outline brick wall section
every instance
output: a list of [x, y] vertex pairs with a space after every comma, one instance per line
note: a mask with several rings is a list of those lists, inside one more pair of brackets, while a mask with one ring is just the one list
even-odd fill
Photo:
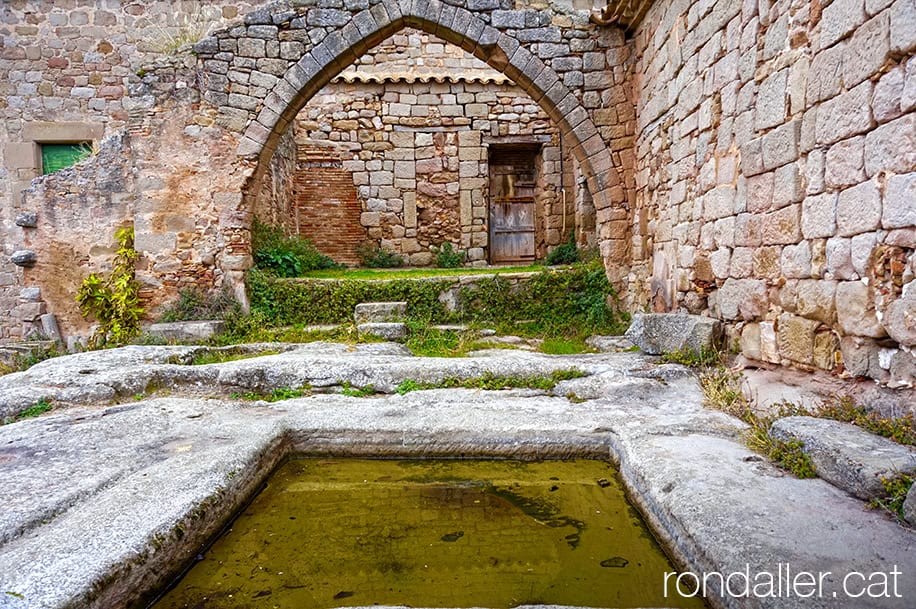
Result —
[[321, 253], [331, 257], [338, 263], [357, 266], [360, 262], [357, 252], [358, 245], [367, 240], [366, 230], [360, 223], [361, 207], [351, 172], [345, 169], [337, 149], [311, 144], [300, 144], [297, 169], [294, 181], [293, 205], [294, 225], [297, 233], [311, 240]]
[[695, 3], [668, 1], [655, 3], [635, 36], [634, 83], [638, 85], [637, 206], [632, 220], [634, 257], [630, 293], [632, 306], [710, 314], [729, 322], [744, 355], [755, 360], [868, 376], [893, 385], [913, 384], [916, 379], [916, 291], [912, 282], [916, 269], [916, 10], [913, 0], [864, 0], [744, 2], [723, 1]]

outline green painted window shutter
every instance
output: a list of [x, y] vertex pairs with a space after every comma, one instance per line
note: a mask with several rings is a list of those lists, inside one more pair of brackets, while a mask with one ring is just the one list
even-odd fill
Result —
[[82, 160], [91, 152], [91, 144], [87, 142], [67, 144], [41, 144], [42, 168], [42, 174], [49, 174], [73, 165]]

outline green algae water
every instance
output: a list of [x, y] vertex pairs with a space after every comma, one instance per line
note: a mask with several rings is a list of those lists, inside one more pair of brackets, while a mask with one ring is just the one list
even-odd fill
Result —
[[154, 609], [212, 609], [247, 608], [320, 609], [343, 606], [400, 605], [419, 607], [476, 607], [507, 608], [525, 604], [549, 604], [591, 607], [704, 607], [700, 600], [663, 597], [663, 573], [674, 570], [634, 509], [627, 502], [612, 467], [600, 461], [557, 461], [300, 459], [288, 462], [271, 477], [266, 487], [181, 580], [154, 605]]

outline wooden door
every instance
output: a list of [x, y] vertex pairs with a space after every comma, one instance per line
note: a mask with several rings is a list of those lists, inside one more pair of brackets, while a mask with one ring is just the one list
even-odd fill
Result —
[[534, 261], [535, 255], [535, 203], [533, 197], [504, 197], [495, 199], [491, 202], [490, 215], [491, 238], [490, 242], [491, 263], [526, 262]]

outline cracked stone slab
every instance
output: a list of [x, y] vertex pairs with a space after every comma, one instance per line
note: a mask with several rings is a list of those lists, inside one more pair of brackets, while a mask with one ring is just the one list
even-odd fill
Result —
[[[626, 354], [584, 355], [571, 359], [535, 353], [484, 351], [467, 358], [415, 358], [405, 346], [395, 343], [345, 344], [315, 342], [298, 345], [267, 343], [218, 348], [195, 346], [136, 346], [64, 356], [43, 361], [25, 371], [0, 377], [0, 419], [14, 415], [44, 398], [58, 404], [104, 404], [127, 400], [163, 389], [199, 395], [228, 394], [235, 392], [268, 392], [279, 387], [331, 388], [346, 383], [355, 387], [374, 386], [378, 392], [391, 393], [404, 379], [435, 383], [450, 377], [464, 379], [476, 377], [488, 372], [498, 376], [547, 376], [560, 369], [578, 367], [584, 372], [598, 371], [610, 365], [628, 368], [647, 364], [639, 358], [626, 358]], [[205, 365], [190, 365], [196, 356], [220, 352], [238, 355], [273, 354]]]
[[[464, 373], [494, 368], [530, 372], [537, 367], [584, 368], [590, 376], [559, 384], [553, 393], [533, 390], [493, 391], [442, 389], [365, 399], [327, 393], [273, 403], [166, 397], [107, 407], [75, 407], [0, 427], [0, 589], [23, 595], [0, 598], [0, 606], [12, 608], [123, 607], [165, 584], [230, 517], [285, 455], [294, 453], [390, 456], [592, 457], [616, 462], [630, 496], [649, 521], [679, 567], [699, 571], [774, 570], [777, 561], [815, 572], [888, 571], [893, 565], [910, 566], [916, 549], [916, 534], [822, 480], [795, 480], [746, 449], [738, 440], [745, 424], [723, 413], [704, 409], [695, 379], [673, 367], [660, 376], [647, 373], [647, 359], [635, 354], [563, 356], [502, 352], [499, 365], [487, 363], [488, 357], [466, 358]], [[235, 374], [253, 361], [275, 358], [273, 365], [308, 367], [310, 359], [354, 366], [356, 361], [434, 375], [445, 373], [434, 358], [414, 358], [378, 343], [350, 361], [340, 355], [352, 347], [310, 348], [310, 358], [296, 351], [208, 366]], [[801, 599], [713, 600], [713, 607], [807, 608], [812, 607], [908, 607], [916, 594], [916, 579], [900, 581], [901, 599]], [[577, 404], [560, 396], [567, 386], [585, 394], [590, 385], [598, 398]], [[176, 352], [163, 349], [148, 357], [167, 361]], [[618, 383], [625, 389], [601, 393]]]
[[809, 456], [819, 476], [856, 497], [867, 500], [883, 496], [885, 491], [880, 479], [894, 477], [899, 474], [913, 475], [916, 471], [916, 450], [868, 432], [852, 424], [826, 419], [802, 416], [793, 416], [780, 419], [772, 424], [771, 433], [775, 438], [783, 440], [797, 440], [803, 442], [802, 451]]

